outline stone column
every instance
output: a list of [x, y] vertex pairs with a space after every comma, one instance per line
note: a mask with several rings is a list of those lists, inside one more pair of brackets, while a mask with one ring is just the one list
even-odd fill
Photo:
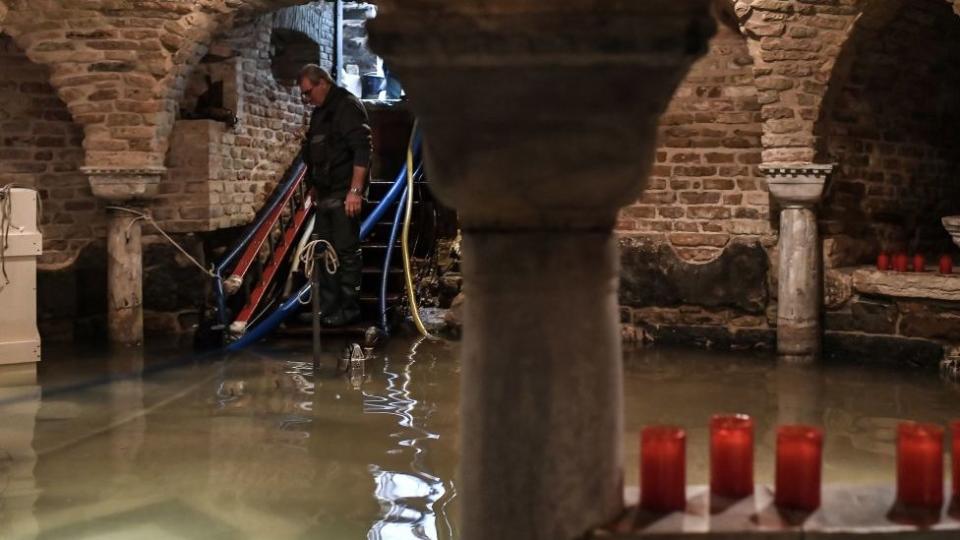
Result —
[[141, 221], [134, 212], [144, 212], [144, 203], [155, 195], [163, 169], [109, 169], [88, 167], [83, 170], [88, 175], [93, 194], [109, 203], [107, 240], [108, 256], [108, 330], [111, 343], [126, 345], [137, 345], [143, 342], [142, 266]]
[[786, 360], [804, 362], [816, 360], [821, 351], [822, 259], [815, 207], [822, 197], [826, 180], [834, 165], [804, 164], [771, 164], [760, 167], [766, 176], [770, 192], [781, 208], [780, 215], [777, 338], [777, 353]]
[[427, 0], [383, 2], [379, 16], [368, 23], [372, 46], [401, 78], [426, 138], [427, 171], [435, 195], [458, 210], [464, 234], [465, 303], [461, 412], [461, 533], [464, 540], [507, 538], [564, 540], [581, 537], [588, 529], [614, 519], [622, 509], [622, 364], [617, 307], [618, 251], [613, 228], [619, 208], [634, 201], [643, 189], [652, 161], [657, 121], [692, 62], [703, 53], [715, 26], [705, 0], [673, 0], [613, 3], [601, 0], [537, 1], [494, 0], [480, 4]]

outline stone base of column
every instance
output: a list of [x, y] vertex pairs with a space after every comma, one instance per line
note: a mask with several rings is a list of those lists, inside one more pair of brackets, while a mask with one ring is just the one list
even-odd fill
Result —
[[597, 525], [615, 519], [622, 509], [622, 358], [618, 331], [616, 243], [611, 233], [543, 232], [496, 233], [467, 231], [464, 235], [464, 274], [468, 297], [465, 307], [462, 386], [462, 528], [464, 540], [487, 540], [497, 538], [550, 539], [576, 539]]

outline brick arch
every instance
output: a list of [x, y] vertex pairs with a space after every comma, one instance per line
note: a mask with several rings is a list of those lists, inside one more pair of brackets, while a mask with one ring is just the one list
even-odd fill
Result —
[[754, 73], [762, 107], [763, 123], [763, 161], [767, 163], [804, 163], [814, 161], [819, 143], [814, 127], [819, 117], [829, 82], [842, 46], [858, 18], [863, 0], [845, 4], [813, 4], [796, 0], [769, 1], [765, 0], [733, 0], [733, 6], [755, 61]]
[[306, 36], [318, 44], [323, 42], [323, 37], [316, 27], [307, 23], [305, 19], [296, 7], [292, 7], [279, 10], [274, 13], [273, 22], [273, 28], [292, 31]]
[[231, 26], [235, 19], [300, 3], [306, 0], [254, 0], [243, 2], [232, 0], [200, 0], [196, 2], [158, 2], [146, 0], [99, 4], [88, 1], [78, 8], [73, 0], [34, 0], [12, 4], [2, 0], [3, 27], [27, 53], [30, 60], [50, 67], [52, 84], [76, 120], [85, 128], [86, 165], [100, 167], [159, 167], [163, 164], [177, 104], [189, 69], [204, 55], [213, 35], [222, 28]]

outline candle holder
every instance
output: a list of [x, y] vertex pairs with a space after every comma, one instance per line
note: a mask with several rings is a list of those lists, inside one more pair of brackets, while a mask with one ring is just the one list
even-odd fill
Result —
[[682, 511], [686, 508], [686, 492], [685, 457], [686, 435], [684, 429], [673, 426], [650, 426], [643, 429], [641, 435], [641, 508], [658, 513]]
[[906, 422], [898, 425], [897, 436], [897, 505], [908, 508], [939, 509], [943, 503], [943, 428], [934, 424]]
[[893, 256], [893, 267], [894, 271], [899, 272], [907, 272], [909, 265], [909, 258], [905, 252], [900, 252]]
[[753, 421], [748, 415], [736, 414], [732, 415], [716, 415], [711, 418], [710, 425], [711, 444], [710, 451], [710, 478], [711, 494], [732, 499], [744, 498], [753, 494], [753, 456], [754, 452]]
[[891, 262], [889, 254], [884, 251], [882, 251], [878, 254], [877, 259], [876, 266], [879, 271], [886, 271], [890, 270], [891, 266]]
[[925, 272], [925, 259], [923, 255], [919, 253], [915, 253], [912, 259], [913, 272]]
[[777, 436], [775, 482], [775, 502], [778, 507], [809, 512], [815, 511], [821, 505], [821, 489], [823, 433], [819, 428], [801, 425], [789, 425], [778, 427]]
[[940, 257], [939, 264], [939, 272], [942, 274], [952, 274], [953, 270], [953, 261], [951, 256], [945, 254]]

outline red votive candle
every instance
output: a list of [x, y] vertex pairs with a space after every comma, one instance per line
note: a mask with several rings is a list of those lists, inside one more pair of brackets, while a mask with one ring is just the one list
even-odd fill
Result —
[[882, 271], [886, 271], [890, 269], [891, 262], [888, 253], [881, 251], [878, 255], [876, 265], [878, 270]]
[[952, 467], [952, 495], [960, 504], [960, 420], [955, 420], [950, 423], [951, 435]]
[[908, 272], [909, 259], [906, 253], [900, 252], [895, 255], [893, 259], [893, 269], [898, 272]]
[[925, 260], [922, 254], [918, 253], [913, 256], [913, 272], [925, 272]]
[[939, 508], [943, 502], [943, 428], [934, 424], [927, 424], [906, 422], [898, 425], [897, 442], [897, 503], [910, 507]]
[[753, 420], [747, 415], [737, 414], [735, 415], [716, 415], [711, 418], [710, 427], [711, 442], [710, 453], [710, 479], [711, 493], [719, 496], [731, 498], [743, 498], [753, 494]]
[[820, 506], [821, 494], [822, 450], [823, 435], [821, 430], [815, 427], [798, 425], [779, 426], [777, 433], [775, 484], [775, 504], [780, 507], [814, 512]]
[[687, 436], [682, 428], [671, 426], [650, 426], [642, 429], [641, 440], [641, 507], [654, 512], [666, 512], [683, 511], [686, 507], [685, 445]]
[[941, 255], [939, 262], [939, 272], [942, 274], [952, 274], [953, 268], [953, 261], [951, 255]]

